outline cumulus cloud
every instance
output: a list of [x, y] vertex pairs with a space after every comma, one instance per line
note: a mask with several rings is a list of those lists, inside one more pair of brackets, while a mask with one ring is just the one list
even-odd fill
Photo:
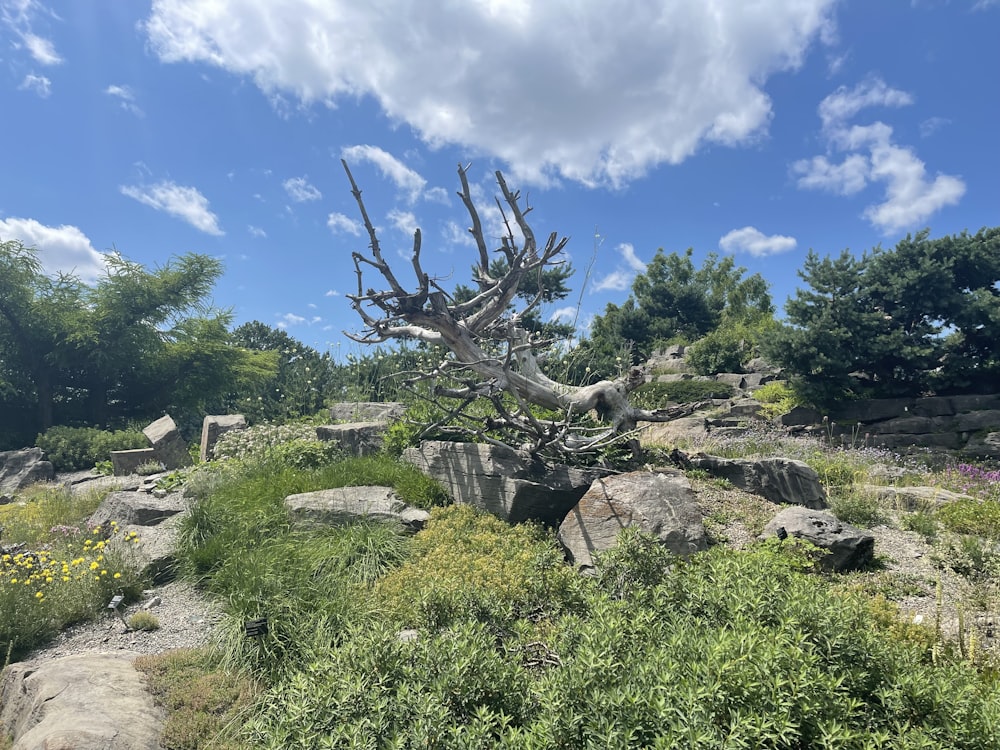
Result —
[[405, 235], [412, 236], [418, 227], [418, 222], [416, 217], [412, 212], [393, 209], [387, 214], [387, 218], [394, 228]]
[[797, 244], [796, 239], [790, 236], [778, 235], [765, 235], [753, 226], [749, 226], [731, 231], [719, 239], [719, 248], [726, 252], [747, 252], [756, 257], [764, 257], [793, 250]]
[[307, 176], [286, 179], [282, 184], [286, 192], [293, 201], [298, 202], [305, 202], [319, 200], [322, 196], [321, 192], [307, 181]]
[[646, 271], [646, 264], [637, 257], [632, 243], [621, 243], [616, 248], [622, 259], [615, 270], [596, 281], [591, 292], [610, 291], [624, 291], [630, 287], [637, 274]]
[[348, 233], [357, 236], [361, 236], [362, 227], [360, 222], [338, 212], [332, 212], [328, 215], [327, 222], [328, 228], [334, 233]]
[[[392, 181], [399, 189], [405, 193], [410, 203], [416, 202], [421, 196], [427, 183], [423, 177], [388, 152], [376, 146], [368, 145], [355, 145], [346, 147], [342, 151], [342, 157], [350, 164], [360, 162], [369, 162], [376, 166], [382, 175]], [[432, 193], [432, 198], [440, 202], [442, 192], [446, 201], [448, 196], [442, 188], [436, 188]]]
[[0, 219], [0, 241], [20, 240], [25, 246], [33, 247], [38, 250], [38, 258], [47, 274], [54, 275], [61, 272], [75, 274], [87, 283], [91, 283], [104, 274], [106, 268], [103, 256], [93, 248], [90, 240], [78, 227], [71, 225], [49, 226], [32, 219], [11, 217], [6, 219]]
[[549, 315], [549, 322], [572, 323], [576, 320], [578, 312], [578, 307], [570, 305], [562, 307], [556, 309]]
[[279, 316], [279, 322], [275, 325], [279, 328], [287, 328], [292, 325], [299, 325], [307, 322], [307, 318], [291, 313], [287, 313]]
[[121, 108], [128, 112], [139, 117], [143, 117], [145, 113], [135, 102], [135, 95], [131, 87], [124, 85], [119, 85], [111, 84], [104, 91], [105, 94], [118, 100]]
[[196, 188], [178, 185], [172, 181], [167, 180], [146, 186], [120, 186], [121, 193], [155, 209], [185, 221], [193, 227], [210, 235], [220, 236], [224, 234], [218, 223], [218, 218], [209, 208], [209, 202]]
[[260, 0], [156, 0], [144, 27], [153, 50], [165, 62], [199, 62], [250, 77], [267, 96], [330, 104], [371, 96], [391, 120], [409, 125], [429, 145], [457, 144], [507, 161], [519, 179], [543, 182], [564, 178], [588, 184], [622, 185], [660, 163], [680, 163], [707, 143], [734, 145], [754, 140], [767, 129], [772, 105], [763, 87], [772, 73], [799, 69], [809, 49], [822, 36], [829, 39], [836, 0], [770, 0], [766, 2], [680, 0], [668, 3], [628, 0], [612, 4], [567, 0], [447, 3], [443, 0], [371, 4], [342, 0], [287, 0], [280, 15]]
[[[895, 144], [893, 127], [879, 120], [863, 125], [847, 123], [864, 109], [871, 107], [902, 107], [914, 102], [910, 94], [887, 86], [880, 78], [870, 78], [851, 89], [841, 87], [821, 101], [818, 111], [822, 124], [822, 131], [830, 153], [796, 161], [790, 166], [800, 188], [822, 190], [845, 196], [858, 193], [872, 184], [879, 184], [884, 188], [883, 201], [866, 206], [862, 215], [878, 229], [887, 234], [915, 227], [945, 206], [957, 204], [965, 192], [965, 184], [960, 177], [940, 173], [933, 177], [928, 176], [926, 166], [912, 148]], [[847, 153], [839, 162], [830, 159], [830, 154]]]
[[18, 85], [19, 90], [26, 90], [35, 92], [40, 98], [47, 98], [51, 92], [51, 81], [48, 77], [31, 74], [26, 74], [19, 87]]

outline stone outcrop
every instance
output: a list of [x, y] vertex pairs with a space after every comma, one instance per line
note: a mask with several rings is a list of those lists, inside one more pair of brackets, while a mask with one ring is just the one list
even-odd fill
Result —
[[34, 483], [53, 480], [54, 470], [52, 463], [46, 460], [43, 451], [39, 448], [33, 447], [19, 450], [0, 452], [0, 495], [11, 495], [17, 491]]
[[238, 415], [208, 415], [204, 417], [200, 445], [200, 460], [204, 462], [214, 458], [214, 446], [222, 435], [231, 431], [243, 430], [247, 428], [246, 416], [237, 414]]
[[158, 498], [151, 494], [143, 492], [118, 491], [110, 493], [91, 516], [88, 523], [90, 527], [100, 526], [106, 529], [112, 520], [121, 526], [127, 525], [152, 526], [186, 510], [187, 505], [180, 493], [174, 493], [162, 498]]
[[401, 500], [391, 488], [378, 486], [355, 486], [316, 491], [291, 495], [285, 498], [284, 503], [294, 526], [305, 527], [321, 525], [333, 526], [344, 525], [360, 519], [367, 519], [401, 524], [405, 529], [416, 532], [422, 528], [430, 516], [427, 511], [410, 506]]
[[597, 479], [564, 519], [558, 529], [558, 537], [574, 564], [583, 569], [593, 568], [595, 554], [613, 547], [622, 529], [635, 526], [657, 537], [668, 549], [679, 555], [687, 555], [706, 549], [707, 543], [702, 514], [690, 483], [681, 472], [663, 470], [655, 472], [636, 472]]
[[441, 441], [424, 441], [420, 447], [405, 449], [402, 457], [442, 484], [457, 502], [471, 505], [514, 523], [532, 519], [556, 527], [602, 472], [598, 470], [546, 465], [524, 453], [505, 446]]
[[190, 465], [192, 461], [188, 448], [173, 420], [168, 414], [147, 426], [143, 431], [151, 446], [154, 451], [156, 460], [160, 461], [167, 470], [171, 470]]
[[341, 402], [332, 405], [329, 411], [331, 420], [335, 422], [374, 422], [389, 423], [399, 419], [405, 414], [406, 408], [405, 404], [397, 402]]
[[145, 689], [143, 680], [132, 664], [133, 654], [119, 652], [115, 654], [81, 654], [47, 661], [38, 666], [16, 663], [9, 666], [0, 685], [0, 730], [13, 736], [13, 750], [158, 750], [163, 714]]
[[952, 450], [968, 458], [1000, 458], [1000, 394], [862, 400], [841, 403], [823, 415], [814, 410], [800, 407], [779, 418], [781, 424], [794, 430], [828, 438], [837, 443], [853, 447], [873, 446], [893, 449], [928, 448]]
[[820, 509], [827, 507], [826, 494], [816, 472], [804, 462], [787, 458], [729, 459], [700, 453], [689, 456], [680, 455], [682, 460], [692, 467], [702, 469], [714, 476], [725, 479], [738, 488], [764, 497], [773, 503], [799, 505], [807, 508]]
[[379, 421], [358, 422], [318, 426], [316, 430], [317, 438], [322, 441], [333, 441], [338, 443], [348, 455], [357, 456], [365, 456], [375, 454], [381, 450], [384, 440], [387, 424]]
[[790, 507], [782, 510], [765, 526], [762, 537], [794, 537], [804, 539], [829, 552], [820, 562], [821, 567], [837, 572], [852, 570], [862, 567], [871, 560], [874, 550], [874, 535], [840, 521], [832, 513], [799, 507]]
[[126, 476], [135, 474], [140, 466], [155, 462], [159, 463], [155, 450], [151, 448], [143, 448], [139, 449], [132, 449], [111, 451], [111, 459], [114, 476]]
[[918, 511], [930, 511], [941, 505], [959, 500], [975, 500], [970, 496], [935, 487], [919, 486], [897, 486], [863, 485], [857, 490], [897, 509], [911, 512]]

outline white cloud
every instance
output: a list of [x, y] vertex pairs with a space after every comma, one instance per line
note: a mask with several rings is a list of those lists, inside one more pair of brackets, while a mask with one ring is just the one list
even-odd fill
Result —
[[719, 246], [723, 251], [734, 253], [742, 251], [747, 252], [756, 257], [764, 257], [793, 250], [797, 244], [796, 239], [790, 236], [776, 235], [765, 235], [754, 227], [749, 226], [730, 231], [719, 240]]
[[51, 40], [40, 37], [32, 33], [25, 33], [22, 38], [25, 45], [34, 60], [40, 64], [49, 66], [61, 64], [63, 61], [62, 57], [57, 53], [54, 45]]
[[456, 144], [506, 160], [520, 180], [549, 181], [559, 177], [591, 184], [621, 185], [662, 163], [680, 163], [707, 143], [734, 145], [752, 141], [767, 130], [772, 104], [764, 88], [772, 73], [799, 69], [809, 49], [820, 37], [831, 39], [836, 0], [773, 0], [766, 2], [679, 0], [669, 3], [627, 0], [612, 4], [569, 0], [452, 3], [443, 1], [362, 3], [351, 0], [286, 0], [279, 15], [262, 0], [156, 0], [144, 27], [153, 50], [166, 62], [200, 62], [250, 77], [268, 96], [331, 104], [371, 96], [391, 120], [409, 125], [429, 145]]
[[256, 238], [266, 238], [267, 234], [265, 230], [259, 227], [252, 225], [248, 225], [247, 229], [250, 235]]
[[135, 102], [135, 97], [134, 93], [130, 87], [125, 85], [116, 85], [112, 84], [105, 89], [104, 93], [119, 100], [121, 108], [139, 117], [143, 117], [145, 113]]
[[[365, 161], [372, 163], [378, 168], [381, 174], [389, 179], [402, 191], [406, 194], [411, 204], [421, 197], [427, 181], [419, 174], [408, 167], [391, 154], [376, 146], [366, 145], [356, 145], [346, 147], [342, 151], [342, 157], [347, 161], [349, 166], [353, 163]], [[431, 191], [436, 201], [440, 202], [442, 192], [447, 203], [447, 193], [441, 188], [436, 188]]]
[[293, 201], [300, 202], [316, 201], [322, 197], [321, 192], [314, 186], [310, 184], [305, 176], [301, 177], [290, 178], [284, 181], [283, 186], [286, 191]]
[[22, 81], [22, 83], [18, 86], [19, 90], [26, 90], [33, 91], [42, 98], [47, 98], [51, 92], [51, 82], [49, 78], [33, 74], [27, 74]]
[[[899, 107], [913, 103], [912, 95], [887, 86], [881, 79], [872, 78], [849, 90], [843, 86], [822, 101], [818, 108], [824, 137], [831, 151], [848, 152], [841, 162], [835, 164], [824, 154], [792, 163], [791, 170], [801, 188], [822, 190], [846, 196], [858, 193], [870, 184], [879, 183], [884, 187], [883, 200], [866, 207], [861, 215], [878, 229], [887, 234], [915, 227], [945, 206], [957, 204], [965, 192], [965, 184], [960, 177], [941, 174], [929, 179], [924, 163], [911, 148], [893, 143], [894, 130], [890, 125], [878, 120], [865, 125], [848, 125], [848, 120], [866, 107], [877, 106]], [[931, 133], [940, 123], [936, 122], [928, 128]]]
[[951, 120], [947, 118], [934, 116], [920, 122], [919, 127], [920, 136], [925, 138], [930, 136], [942, 128], [950, 124]]
[[286, 328], [292, 325], [299, 325], [307, 322], [306, 318], [292, 313], [287, 313], [279, 316], [280, 320], [276, 325], [279, 328]]
[[217, 236], [225, 234], [218, 225], [218, 218], [209, 208], [209, 202], [196, 188], [178, 185], [172, 181], [166, 180], [147, 186], [120, 186], [121, 193], [155, 209], [181, 219], [200, 231]]
[[817, 156], [810, 159], [799, 160], [792, 165], [792, 173], [799, 175], [798, 186], [809, 189], [821, 189], [841, 195], [850, 195], [858, 192], [866, 186], [869, 172], [869, 162], [866, 156], [859, 154], [851, 154], [839, 164], [831, 163], [826, 156]]
[[78, 227], [70, 225], [48, 226], [33, 219], [17, 218], [12, 217], [7, 219], [0, 219], [0, 241], [19, 240], [26, 246], [35, 247], [38, 251], [38, 257], [46, 273], [53, 275], [59, 272], [75, 274], [89, 284], [104, 274], [106, 269], [103, 256], [94, 249], [89, 239]]
[[324, 296], [329, 297], [333, 297], [340, 296], [340, 293], [335, 290], [331, 289], [326, 292]]
[[393, 209], [386, 215], [389, 222], [400, 232], [407, 235], [412, 236], [418, 227], [418, 222], [416, 217], [412, 212]]
[[592, 292], [609, 291], [607, 290], [619, 291], [623, 291], [629, 288], [634, 278], [634, 273], [619, 269], [606, 275], [601, 279], [596, 282], [592, 288]]
[[345, 232], [357, 236], [361, 236], [362, 226], [360, 222], [340, 213], [333, 212], [328, 215], [327, 226], [335, 233]]
[[646, 264], [637, 257], [632, 243], [621, 243], [615, 248], [621, 256], [623, 262], [618, 264], [616, 270], [603, 277], [594, 284], [591, 291], [595, 292], [611, 290], [618, 291], [624, 291], [630, 287], [636, 275], [646, 270]]
[[549, 317], [549, 322], [571, 323], [576, 319], [579, 311], [577, 307], [571, 305], [558, 308], [551, 313]]

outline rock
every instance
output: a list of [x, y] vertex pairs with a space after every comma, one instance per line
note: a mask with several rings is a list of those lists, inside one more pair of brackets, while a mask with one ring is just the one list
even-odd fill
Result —
[[643, 444], [654, 445], [674, 445], [680, 442], [698, 442], [708, 435], [705, 416], [691, 416], [660, 423], [651, 423], [642, 426], [640, 438]]
[[1000, 432], [990, 432], [985, 434], [973, 436], [962, 450], [963, 455], [975, 458], [1000, 458]]
[[[112, 546], [127, 549], [126, 545], [131, 545], [131, 550], [137, 567], [141, 575], [157, 585], [161, 585], [175, 579], [177, 572], [177, 552], [180, 541], [180, 530], [187, 511], [169, 518], [153, 526], [141, 526], [131, 524], [119, 527], [120, 536], [113, 539]], [[134, 541], [126, 541], [131, 532], [137, 535]]]
[[699, 453], [686, 458], [692, 467], [705, 470], [714, 476], [726, 479], [738, 488], [764, 497], [774, 503], [799, 505], [814, 509], [827, 508], [826, 494], [816, 472], [804, 462], [780, 457], [755, 459], [730, 459]]
[[200, 445], [200, 460], [204, 462], [214, 458], [214, 447], [220, 437], [227, 432], [247, 429], [247, 423], [244, 415], [208, 415], [204, 417]]
[[753, 390], [758, 388], [763, 385], [776, 380], [775, 375], [758, 372], [752, 372], [748, 371], [743, 377], [743, 388], [746, 390]]
[[139, 466], [153, 462], [158, 460], [156, 451], [152, 448], [111, 451], [111, 458], [113, 470], [115, 476], [122, 476], [135, 474]]
[[765, 527], [761, 538], [791, 536], [804, 539], [829, 552], [821, 561], [821, 566], [835, 572], [852, 570], [862, 567], [872, 559], [874, 548], [874, 535], [840, 521], [832, 513], [799, 507], [790, 507], [781, 510]]
[[780, 372], [780, 368], [772, 364], [763, 358], [758, 357], [752, 359], [744, 365], [747, 373], [756, 374], [774, 375]]
[[319, 525], [337, 526], [347, 524], [362, 518], [400, 524], [410, 531], [419, 531], [430, 517], [429, 512], [410, 506], [402, 501], [391, 488], [376, 486], [353, 486], [291, 495], [285, 498], [284, 503], [294, 526], [305, 527]]
[[166, 469], [170, 470], [190, 465], [192, 460], [187, 447], [175, 423], [169, 415], [165, 415], [147, 426], [143, 431], [155, 453], [156, 459], [160, 461]]
[[441, 441], [424, 441], [419, 448], [404, 449], [402, 458], [441, 483], [458, 503], [469, 504], [513, 523], [532, 519], [556, 527], [602, 472], [597, 469], [579, 469], [559, 465], [549, 466], [525, 453], [505, 446]]
[[320, 426], [316, 428], [317, 438], [322, 441], [335, 441], [351, 456], [365, 456], [375, 454], [381, 450], [387, 425], [382, 422], [374, 421], [372, 422], [359, 422]]
[[373, 422], [388, 423], [398, 420], [405, 414], [406, 408], [405, 404], [397, 402], [342, 402], [333, 404], [330, 408], [330, 419], [335, 422]]
[[0, 685], [0, 726], [13, 737], [12, 750], [157, 750], [163, 721], [162, 710], [156, 707], [140, 676], [131, 663], [135, 653], [101, 654], [89, 653], [53, 659], [38, 666], [16, 663], [9, 666]]
[[690, 483], [680, 471], [662, 470], [655, 472], [635, 472], [597, 479], [559, 526], [558, 537], [575, 565], [585, 569], [594, 567], [594, 554], [612, 548], [616, 543], [618, 534], [625, 528], [636, 526], [658, 538], [668, 549], [679, 555], [688, 555], [707, 548], [707, 543], [702, 514]]
[[25, 487], [38, 482], [51, 481], [55, 475], [52, 463], [46, 460], [44, 452], [39, 448], [33, 447], [19, 450], [6, 451], [0, 452], [0, 494], [12, 494]]
[[132, 525], [144, 527], [155, 525], [186, 510], [188, 506], [179, 492], [169, 494], [162, 499], [143, 492], [130, 492], [120, 491], [111, 493], [107, 496], [89, 520], [89, 525], [106, 527], [111, 521], [117, 522], [119, 526]]
[[863, 493], [890, 503], [896, 508], [907, 511], [932, 510], [940, 505], [958, 500], [974, 500], [970, 496], [934, 487], [863, 485], [859, 489]]
[[739, 418], [758, 418], [762, 415], [763, 408], [760, 403], [752, 399], [740, 399], [733, 402], [729, 408], [729, 412], [728, 416]]
[[718, 382], [728, 384], [736, 390], [739, 390], [745, 387], [744, 376], [738, 373], [719, 373], [714, 376], [714, 379]]
[[802, 406], [797, 406], [778, 418], [781, 425], [786, 426], [805, 426], [819, 424], [822, 420], [822, 415], [814, 409]]

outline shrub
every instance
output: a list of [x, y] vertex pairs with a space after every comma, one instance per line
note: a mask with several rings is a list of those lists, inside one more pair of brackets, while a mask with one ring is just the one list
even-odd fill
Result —
[[110, 451], [135, 449], [148, 447], [149, 441], [140, 430], [105, 431], [94, 428], [79, 428], [58, 426], [50, 428], [36, 438], [36, 446], [43, 450], [57, 471], [75, 471], [93, 468], [98, 462], [110, 459]]
[[259, 461], [266, 457], [271, 451], [279, 446], [297, 440], [312, 441], [316, 440], [316, 431], [314, 426], [307, 424], [294, 424], [278, 425], [265, 423], [242, 430], [234, 430], [224, 433], [214, 446], [213, 457], [217, 459], [235, 459], [247, 461]]
[[802, 405], [802, 400], [786, 381], [771, 381], [752, 392], [751, 396], [763, 406], [762, 412], [765, 417], [772, 419], [787, 413], [797, 406]]
[[562, 553], [541, 528], [527, 523], [512, 527], [496, 518], [482, 513], [465, 504], [434, 510], [426, 528], [415, 537], [411, 559], [377, 583], [376, 595], [394, 620], [407, 627], [443, 628], [467, 617], [503, 627], [513, 620], [536, 610], [552, 614], [574, 605], [579, 597], [577, 574], [564, 563]]
[[157, 630], [161, 627], [159, 620], [153, 613], [143, 610], [131, 614], [127, 621], [127, 625], [131, 630], [148, 632]]
[[1000, 502], [994, 501], [983, 501], [959, 499], [942, 505], [936, 511], [936, 518], [946, 529], [961, 534], [970, 534], [993, 540], [1000, 540]]
[[835, 516], [842, 521], [859, 527], [868, 528], [885, 523], [886, 517], [879, 504], [877, 497], [863, 492], [848, 489], [833, 494], [830, 500], [831, 509]]
[[328, 441], [297, 439], [277, 446], [272, 450], [271, 457], [274, 461], [301, 469], [315, 469], [343, 458], [344, 454], [342, 449], [336, 442]]
[[732, 398], [734, 391], [731, 385], [715, 381], [691, 380], [680, 380], [669, 382], [658, 382], [648, 383], [640, 386], [631, 393], [631, 400], [634, 405], [641, 408], [652, 409], [664, 408], [671, 403], [688, 403], [711, 399]]

